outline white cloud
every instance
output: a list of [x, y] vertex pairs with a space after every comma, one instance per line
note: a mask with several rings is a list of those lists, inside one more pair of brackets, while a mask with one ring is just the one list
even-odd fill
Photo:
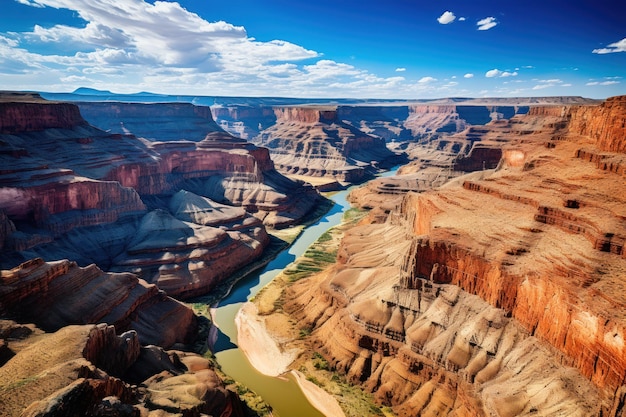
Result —
[[592, 86], [599, 85], [604, 86], [618, 84], [621, 82], [617, 81], [606, 81], [602, 82], [594, 81], [593, 82], [589, 82], [585, 84], [588, 86]]
[[457, 20], [461, 21], [465, 21], [467, 19], [465, 17], [461, 17]]
[[441, 24], [448, 24], [453, 22], [456, 18], [456, 17], [454, 13], [449, 11], [445, 11], [441, 16], [437, 18], [437, 21]]
[[45, 6], [34, 1], [28, 0], [17, 0], [17, 2], [25, 5], [40, 8], [44, 8]]
[[621, 52], [626, 52], [626, 38], [623, 39], [619, 41], [608, 45], [608, 47], [593, 50], [592, 53], [599, 54], [605, 54]]
[[507, 77], [516, 76], [519, 74], [516, 72], [502, 71], [498, 69], [494, 69], [490, 70], [485, 73], [485, 77], [489, 78], [500, 77]]
[[425, 84], [437, 81], [437, 79], [433, 77], [427, 76], [426, 77], [422, 77], [418, 82], [418, 83], [423, 84]]
[[394, 70], [397, 72], [405, 72], [406, 70], [407, 69], [403, 67], [399, 67]]
[[73, 0], [28, 0], [31, 5], [40, 5], [73, 10], [84, 20], [88, 22], [85, 27], [81, 28], [58, 25], [46, 28], [37, 25], [33, 31], [23, 35], [26, 40], [60, 45], [69, 42], [79, 45], [78, 49], [88, 53], [116, 48], [117, 52], [107, 51], [106, 55], [133, 56], [133, 62], [149, 65], [161, 65], [184, 68], [197, 68], [203, 71], [215, 71], [225, 66], [227, 62], [245, 63], [249, 66], [274, 61], [294, 61], [317, 57], [318, 53], [282, 40], [259, 42], [247, 36], [245, 28], [221, 21], [208, 22], [196, 14], [188, 11], [175, 2], [157, 1], [151, 4], [142, 0], [94, 0], [87, 2], [77, 2]]
[[474, 74], [472, 73], [466, 73], [464, 76], [464, 78], [473, 78], [474, 76]]
[[478, 30], [485, 31], [483, 30], [488, 30], [496, 26], [497, 24], [496, 19], [493, 17], [487, 17], [483, 19], [482, 19], [477, 22]]

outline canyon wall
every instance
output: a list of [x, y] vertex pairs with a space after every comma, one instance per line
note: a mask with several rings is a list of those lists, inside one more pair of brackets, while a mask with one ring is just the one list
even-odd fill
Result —
[[0, 102], [0, 134], [9, 134], [38, 131], [53, 128], [70, 128], [79, 125], [85, 125], [88, 123], [82, 118], [78, 109], [75, 105], [67, 103], [49, 103], [41, 100], [40, 105], [36, 107], [29, 103], [23, 102], [4, 101]]
[[15, 268], [1, 271], [0, 295], [1, 299], [0, 312], [1, 317], [11, 317], [24, 323], [34, 323], [40, 328], [48, 332], [53, 332], [71, 324], [107, 323], [114, 326], [118, 334], [130, 330], [136, 331], [140, 344], [154, 344], [168, 348], [176, 344], [189, 344], [194, 342], [198, 329], [198, 324], [193, 311], [181, 303], [167, 296], [154, 285], [149, 284], [130, 273], [105, 273], [94, 265], [82, 268], [74, 262], [65, 260], [49, 262], [36, 258]]
[[335, 108], [311, 107], [274, 107], [277, 123], [261, 133], [256, 143], [269, 149], [277, 169], [283, 173], [317, 177], [328, 177], [347, 183], [361, 182], [370, 177], [381, 168], [388, 167], [395, 163], [399, 158], [388, 150], [383, 139], [369, 135], [341, 121]]
[[209, 106], [198, 106], [188, 103], [127, 103], [105, 102], [75, 102], [82, 116], [92, 125], [108, 132], [122, 134], [130, 134], [153, 141], [175, 141], [186, 140], [196, 142], [203, 140], [209, 132], [223, 132], [215, 122]]
[[[9, 269], [38, 256], [47, 260], [72, 259], [84, 267], [94, 263], [106, 270], [129, 271], [139, 274], [148, 281], [163, 286], [172, 295], [189, 297], [208, 292], [236, 270], [260, 257], [269, 240], [264, 226], [283, 227], [297, 223], [325, 200], [312, 187], [288, 179], [276, 171], [267, 149], [256, 147], [219, 129], [213, 120], [209, 108], [177, 103], [164, 104], [88, 103], [89, 114], [111, 130], [115, 124], [131, 126], [142, 138], [125, 133], [106, 132], [88, 124], [73, 104], [48, 102], [29, 95], [11, 95], [4, 99], [0, 120], [12, 120], [16, 109], [23, 110], [30, 119], [42, 112], [41, 130], [28, 130], [0, 135], [0, 159], [4, 168], [0, 170], [0, 208], [2, 223], [0, 265]], [[192, 218], [175, 207], [181, 192], [185, 193], [184, 201], [204, 216]], [[49, 116], [70, 124], [61, 127], [55, 122], [45, 129]], [[179, 135], [191, 135], [195, 142], [174, 135], [178, 121], [180, 125]], [[136, 236], [142, 236], [151, 246], [140, 246]], [[65, 117], [68, 111], [74, 118]]]
[[[622, 97], [610, 99], [598, 106], [553, 106], [533, 109], [526, 115], [492, 123], [473, 132], [502, 155], [498, 167], [458, 176], [432, 190], [407, 185], [399, 203], [385, 211], [373, 210], [369, 219], [345, 234], [333, 268], [293, 285], [286, 295], [285, 309], [306, 328], [312, 329], [309, 342], [335, 369], [373, 393], [380, 403], [391, 406], [398, 415], [461, 415], [484, 416], [542, 415], [617, 416], [623, 413], [626, 371], [624, 284], [626, 280], [626, 260], [623, 249], [626, 233], [623, 171], [615, 168], [625, 156], [620, 147], [625, 111]], [[385, 178], [389, 189], [399, 188]], [[377, 199], [368, 203], [376, 209]]]

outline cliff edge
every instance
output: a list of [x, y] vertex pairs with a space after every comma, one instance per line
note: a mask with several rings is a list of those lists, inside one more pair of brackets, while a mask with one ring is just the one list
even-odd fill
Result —
[[330, 366], [373, 393], [379, 402], [392, 407], [398, 415], [536, 416], [541, 415], [618, 416], [624, 412], [626, 349], [624, 342], [626, 304], [623, 288], [626, 282], [625, 218], [623, 130], [626, 120], [624, 97], [616, 97], [596, 106], [556, 106], [531, 108], [528, 114], [486, 125], [482, 134], [498, 142], [503, 155], [497, 167], [460, 176], [434, 189], [405, 193], [400, 205], [348, 231], [339, 247], [336, 264], [322, 273], [296, 283], [285, 293], [285, 309], [305, 328], [313, 329], [308, 339], [315, 350], [322, 353]]

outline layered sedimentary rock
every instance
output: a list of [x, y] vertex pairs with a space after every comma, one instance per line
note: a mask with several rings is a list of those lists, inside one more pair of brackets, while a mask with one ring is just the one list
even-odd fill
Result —
[[512, 129], [507, 121], [492, 121], [487, 127], [471, 126], [461, 132], [430, 139], [428, 143], [422, 144], [411, 144], [407, 151], [412, 161], [398, 168], [397, 175], [374, 179], [350, 194], [349, 199], [352, 203], [364, 208], [370, 209], [375, 208], [375, 212], [388, 213], [393, 210], [397, 210], [405, 194], [410, 191], [417, 192], [422, 192], [438, 187], [459, 176], [470, 172], [494, 169], [500, 162], [502, 155], [502, 138], [511, 133]]
[[[49, 102], [42, 99], [36, 94], [2, 92], [2, 96], [0, 99], [0, 134], [9, 134], [36, 131], [52, 128], [71, 128], [78, 125], [85, 125], [87, 124], [81, 116], [77, 107], [68, 103], [61, 103]], [[39, 106], [32, 106], [33, 102], [39, 103]]]
[[328, 177], [344, 182], [360, 182], [368, 178], [381, 167], [389, 166], [394, 163], [395, 155], [386, 148], [384, 140], [364, 133], [339, 120], [336, 108], [325, 108], [286, 107], [282, 108], [274, 108], [277, 120], [276, 124], [262, 132], [257, 143], [270, 149], [275, 164], [281, 172], [316, 177]]
[[67, 326], [53, 333], [45, 334], [34, 329], [2, 321], [2, 337], [10, 336], [8, 347], [15, 350], [14, 356], [0, 368], [0, 406], [3, 416], [53, 416], [82, 415], [99, 416], [122, 415], [128, 416], [149, 415], [169, 416], [206, 414], [225, 416], [247, 416], [245, 407], [233, 392], [228, 391], [207, 360], [195, 355], [172, 351], [167, 352], [154, 346], [141, 348], [136, 332], [132, 331], [117, 335], [112, 326], [100, 325]]
[[126, 103], [104, 102], [77, 102], [80, 113], [91, 125], [112, 133], [125, 134], [130, 134], [153, 141], [179, 141], [183, 140], [198, 142], [204, 139], [209, 132], [223, 132], [213, 119], [210, 108], [206, 106], [198, 106], [188, 103]]
[[[38, 256], [47, 260], [70, 259], [83, 266], [94, 263], [106, 270], [133, 271], [149, 281], [163, 285], [171, 294], [189, 296], [208, 291], [238, 268], [258, 258], [269, 241], [264, 225], [282, 227], [297, 223], [323, 199], [315, 189], [286, 178], [275, 170], [268, 151], [227, 134], [214, 123], [209, 108], [177, 103], [165, 104], [91, 103], [83, 105], [108, 133], [87, 123], [73, 104], [44, 101], [30, 95], [9, 94], [3, 98], [0, 119], [4, 133], [0, 135], [0, 238], [1, 244], [0, 265], [8, 269]], [[36, 119], [40, 114], [42, 120], [26, 125], [25, 119]], [[126, 133], [123, 123], [141, 138]], [[121, 133], [115, 133], [115, 124], [122, 127]], [[192, 209], [202, 216], [188, 213]], [[145, 242], [139, 242], [137, 236], [145, 238]]]
[[124, 252], [114, 260], [111, 270], [129, 270], [137, 272], [147, 281], [155, 284], [169, 294], [182, 299], [207, 293], [227, 278], [244, 264], [259, 257], [269, 242], [269, 237], [261, 221], [247, 213], [243, 208], [222, 205], [205, 198], [186, 191], [181, 191], [170, 199], [170, 211], [155, 210], [143, 217], [133, 237], [129, 241]]
[[133, 330], [137, 333], [142, 344], [154, 344], [165, 347], [170, 347], [175, 344], [188, 344], [194, 341], [199, 326], [193, 312], [183, 304], [167, 296], [154, 285], [150, 284], [130, 273], [106, 273], [94, 265], [83, 268], [68, 260], [45, 262], [41, 259], [34, 259], [13, 269], [2, 271], [0, 275], [0, 316], [11, 317], [24, 323], [34, 323], [45, 331], [55, 331], [70, 324], [106, 323], [114, 325], [118, 332]]
[[[485, 127], [484, 135], [500, 142], [503, 157], [497, 169], [463, 175], [432, 191], [406, 194], [400, 207], [375, 224], [365, 224], [347, 232], [338, 254], [338, 263], [330, 270], [294, 285], [285, 299], [294, 317], [314, 329], [310, 338], [334, 367], [373, 392], [381, 403], [391, 405], [399, 415], [483, 415], [488, 416], [539, 415], [622, 416], [626, 376], [626, 347], [624, 343], [626, 302], [623, 289], [626, 281], [625, 227], [624, 173], [615, 167], [625, 154], [608, 151], [620, 148], [626, 111], [623, 98], [614, 98], [599, 106], [537, 108], [526, 115]], [[596, 153], [613, 162], [602, 164]]]

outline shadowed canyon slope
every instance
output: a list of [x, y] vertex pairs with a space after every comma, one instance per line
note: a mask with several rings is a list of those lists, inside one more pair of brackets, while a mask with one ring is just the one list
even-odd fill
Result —
[[[335, 368], [372, 392], [382, 404], [390, 405], [399, 415], [570, 416], [623, 415], [626, 390], [626, 315], [626, 251], [625, 153], [626, 97], [614, 97], [597, 106], [555, 106], [531, 108], [528, 114], [465, 132], [500, 146], [502, 159], [496, 168], [458, 176], [429, 192], [423, 182], [406, 182], [397, 206], [388, 207], [346, 233], [338, 252], [337, 263], [326, 271], [294, 284], [287, 292], [285, 309], [305, 327], [313, 328], [309, 340]], [[377, 187], [370, 187], [368, 193], [374, 195]]]
[[[168, 296], [188, 297], [206, 293], [241, 267], [258, 258], [269, 241], [264, 223], [277, 227], [297, 222], [322, 199], [316, 191], [277, 174], [266, 151], [231, 136], [214, 126], [200, 141], [153, 141], [123, 133], [109, 133], [87, 124], [74, 104], [49, 102], [32, 95], [7, 94], [0, 101], [0, 259], [0, 317], [12, 319], [0, 321], [0, 416], [87, 415], [207, 415], [242, 416], [251, 414], [235, 393], [228, 390], [208, 360], [194, 354], [163, 349], [192, 349], [205, 329], [191, 309]], [[193, 112], [193, 105], [184, 105], [182, 110], [174, 106], [172, 112]], [[209, 110], [208, 122], [200, 128], [211, 127]]]
[[10, 352], [12, 356], [8, 361], [4, 359], [0, 368], [0, 416], [66, 416], [77, 415], [100, 416], [167, 416], [196, 415], [249, 416], [245, 406], [234, 393], [226, 389], [209, 362], [198, 355], [175, 351], [166, 351], [156, 346], [141, 346], [136, 332], [130, 331], [117, 335], [114, 328], [105, 324], [66, 326], [53, 333], [44, 333], [31, 325], [20, 325], [3, 319], [0, 323], [3, 353]]
[[[5, 95], [0, 105], [0, 156], [3, 168], [0, 172], [0, 245], [3, 249], [0, 262], [7, 269], [36, 257], [48, 260], [70, 259], [84, 266], [95, 263], [105, 270], [135, 272], [173, 295], [185, 297], [206, 293], [237, 269], [258, 258], [269, 241], [265, 226], [282, 227], [297, 223], [324, 199], [312, 188], [290, 180], [277, 172], [266, 149], [256, 147], [223, 131], [213, 122], [209, 109], [181, 103], [143, 105], [126, 103], [89, 103], [91, 112], [105, 129], [112, 130], [115, 125], [125, 126], [134, 134], [106, 132], [87, 123], [73, 104], [44, 101], [35, 96]], [[176, 141], [176, 122], [180, 118], [180, 127]]]

